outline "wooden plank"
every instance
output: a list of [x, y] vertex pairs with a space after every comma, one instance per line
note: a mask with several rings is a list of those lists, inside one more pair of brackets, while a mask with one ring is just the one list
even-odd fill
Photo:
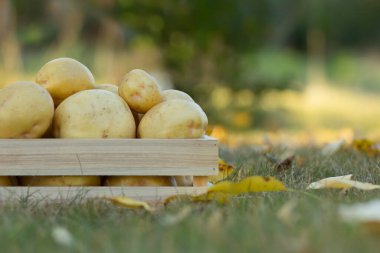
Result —
[[207, 187], [107, 187], [104, 186], [100, 187], [0, 187], [0, 200], [15, 200], [23, 198], [27, 198], [33, 200], [63, 200], [87, 198], [98, 198], [114, 196], [124, 196], [146, 201], [161, 201], [170, 196], [180, 194], [187, 194], [192, 195], [201, 194], [207, 191]]
[[216, 139], [204, 138], [206, 139], [48, 139], [14, 140], [4, 139], [0, 141], [0, 175], [124, 175], [214, 175], [218, 173], [217, 165], [218, 153], [218, 148]]
[[14, 164], [11, 168], [0, 168], [0, 176], [72, 176], [94, 175], [105, 176], [109, 175], [110, 176], [120, 175], [127, 176], [172, 176], [201, 175], [199, 176], [208, 175], [216, 175], [217, 173], [216, 168], [208, 168], [202, 167], [194, 168], [186, 168], [182, 167], [176, 168], [119, 168], [115, 167], [111, 168], [96, 166], [96, 168], [92, 167], [85, 169], [76, 168], [70, 167], [70, 168], [62, 166], [62, 164], [58, 163], [51, 166], [45, 165], [38, 167], [32, 167], [30, 166], [26, 169], [24, 166], [20, 165], [17, 168]]
[[148, 154], [154, 153], [167, 154], [189, 154], [189, 152], [194, 154], [214, 154], [215, 149], [217, 149], [217, 140], [207, 137], [200, 139], [0, 139], [0, 155], [44, 154], [100, 154], [117, 153]]

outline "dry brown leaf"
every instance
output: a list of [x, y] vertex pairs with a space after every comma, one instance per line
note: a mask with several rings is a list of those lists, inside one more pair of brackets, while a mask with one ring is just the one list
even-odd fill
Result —
[[285, 159], [281, 161], [275, 165], [275, 169], [277, 172], [281, 172], [287, 170], [291, 168], [294, 160], [295, 160], [295, 156], [293, 155], [290, 156]]

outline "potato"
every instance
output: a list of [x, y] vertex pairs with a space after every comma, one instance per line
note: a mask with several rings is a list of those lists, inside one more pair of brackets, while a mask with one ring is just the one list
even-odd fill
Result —
[[106, 186], [173, 186], [174, 184], [172, 177], [166, 176], [110, 176], [106, 178], [105, 183]]
[[11, 84], [0, 90], [0, 138], [36, 138], [40, 137], [45, 133], [52, 121], [54, 113], [54, 106], [52, 98], [46, 89], [35, 83], [31, 82], [19, 82]]
[[46, 88], [52, 96], [54, 101], [55, 106], [57, 106], [65, 99], [73, 94], [82, 90], [93, 89], [95, 86], [95, 81], [93, 76], [89, 69], [81, 63], [73, 59], [69, 58], [59, 58], [51, 61], [45, 64], [37, 73], [36, 82]]
[[95, 89], [99, 89], [106, 90], [110, 91], [118, 95], [118, 88], [119, 90], [118, 86], [117, 86], [113, 84], [98, 84], [100, 85], [95, 85]]
[[9, 177], [5, 176], [0, 176], [0, 186], [11, 186], [13, 185], [11, 179]]
[[23, 186], [99, 186], [101, 185], [101, 181], [99, 176], [21, 176], [23, 177], [19, 177], [20, 184]]
[[138, 136], [141, 138], [199, 138], [203, 136], [208, 123], [208, 120], [206, 115], [200, 107], [200, 106], [195, 103], [178, 99], [176, 100], [171, 100], [160, 103], [147, 112], [142, 118], [138, 127]]
[[135, 69], [126, 74], [123, 79], [119, 86], [119, 94], [127, 103], [131, 109], [139, 113], [145, 113], [151, 108], [162, 101], [162, 93], [160, 88], [158, 84], [154, 78], [144, 71], [139, 69]]
[[54, 136], [60, 138], [134, 138], [136, 130], [135, 122], [131, 111], [126, 103], [117, 95], [109, 91], [95, 89], [93, 90], [87, 90], [79, 92], [69, 97], [58, 106], [56, 110], [53, 124], [54, 132]]
[[177, 90], [171, 89], [167, 89], [169, 90], [165, 90], [162, 92], [163, 100], [164, 101], [166, 101], [176, 99], [182, 99], [190, 102], [194, 102], [194, 101], [187, 93]]
[[[163, 101], [173, 100], [178, 99], [185, 100], [190, 102], [194, 102], [194, 100], [186, 93], [182, 91], [171, 89], [167, 89], [169, 90], [164, 90], [162, 93], [163, 97]], [[174, 176], [177, 186], [192, 186], [193, 184], [193, 176]]]
[[177, 186], [193, 186], [193, 176], [174, 176]]

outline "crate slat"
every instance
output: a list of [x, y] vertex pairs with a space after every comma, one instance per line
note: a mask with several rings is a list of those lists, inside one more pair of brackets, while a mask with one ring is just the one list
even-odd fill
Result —
[[124, 196], [146, 201], [161, 201], [170, 196], [178, 194], [187, 194], [192, 195], [201, 194], [207, 191], [207, 187], [108, 187], [102, 186], [104, 187], [0, 187], [0, 200], [4, 200], [26, 198], [33, 200], [60, 200], [90, 198], [98, 198], [116, 196]]
[[211, 138], [204, 138], [200, 139], [46, 139], [12, 140], [6, 139], [0, 140], [0, 175], [18, 176], [23, 175], [34, 175], [38, 176], [49, 175], [165, 175], [187, 175], [204, 176], [217, 174], [218, 145], [216, 140]]

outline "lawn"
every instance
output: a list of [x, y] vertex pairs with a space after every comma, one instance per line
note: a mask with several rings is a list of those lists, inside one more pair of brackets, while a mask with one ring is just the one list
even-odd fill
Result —
[[259, 150], [245, 147], [241, 149], [221, 148], [221, 157], [235, 165], [237, 170], [230, 178], [234, 180], [252, 175], [272, 175], [285, 183], [293, 191], [258, 193], [239, 196], [224, 205], [215, 202], [207, 203], [194, 203], [185, 200], [171, 203], [151, 213], [141, 210], [133, 210], [116, 206], [111, 203], [100, 200], [92, 200], [87, 202], [45, 203], [29, 201], [25, 199], [1, 203], [0, 230], [0, 238], [1, 252], [175, 252], [356, 252], [379, 252], [380, 246], [379, 234], [372, 233], [364, 225], [342, 221], [337, 211], [340, 205], [371, 200], [379, 197], [379, 191], [363, 191], [351, 189], [347, 191], [335, 190], [304, 191], [309, 183], [326, 177], [353, 174], [356, 180], [380, 184], [380, 157], [372, 156], [350, 149], [343, 149], [329, 156], [322, 155], [320, 149], [311, 147], [299, 148], [294, 151], [295, 157], [294, 163], [284, 171], [277, 172], [272, 160], [267, 157], [279, 157], [290, 151], [283, 148], [276, 148], [265, 155]]

